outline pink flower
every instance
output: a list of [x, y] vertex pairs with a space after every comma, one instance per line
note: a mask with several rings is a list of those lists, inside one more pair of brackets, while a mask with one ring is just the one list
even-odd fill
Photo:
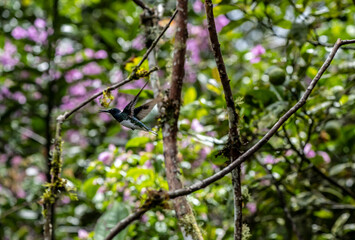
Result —
[[23, 39], [27, 37], [28, 35], [27, 31], [23, 28], [19, 26], [17, 26], [17, 27], [13, 29], [11, 33], [12, 37], [18, 40], [19, 39]]
[[114, 156], [113, 157], [113, 153], [109, 152], [105, 152], [107, 151], [100, 153], [98, 157], [98, 160], [103, 162], [105, 165], [109, 165], [112, 161]]
[[143, 223], [147, 223], [149, 219], [148, 218], [145, 213], [141, 218], [141, 220]]
[[259, 57], [254, 57], [250, 59], [250, 63], [255, 64], [253, 63], [257, 63], [261, 61], [261, 58]]
[[252, 64], [260, 62], [261, 58], [260, 56], [266, 52], [266, 51], [262, 45], [259, 44], [257, 45], [253, 48], [251, 49], [250, 53], [252, 54], [252, 58], [250, 59], [250, 63], [252, 63]]
[[6, 41], [4, 47], [4, 51], [0, 56], [0, 62], [3, 66], [8, 68], [12, 68], [18, 64], [19, 60], [15, 55], [17, 53], [17, 49], [15, 45], [8, 41]]
[[17, 198], [25, 198], [26, 196], [26, 192], [21, 188], [17, 190], [16, 193]]
[[246, 204], [248, 205], [246, 205], [251, 214], [254, 214], [257, 210], [257, 208], [256, 203], [250, 202], [248, 203]]
[[312, 145], [309, 143], [307, 143], [304, 148], [304, 150], [303, 150], [306, 157], [309, 158], [313, 158], [317, 155], [316, 154], [311, 148], [312, 148]]
[[66, 196], [63, 196], [61, 200], [61, 203], [65, 204], [69, 204], [71, 200], [70, 197]]
[[64, 41], [60, 42], [56, 49], [56, 56], [62, 56], [72, 54], [74, 51], [74, 49], [71, 43], [69, 42], [62, 42]]
[[149, 160], [148, 160], [144, 163], [144, 167], [148, 169], [152, 168], [152, 166], [153, 166], [151, 161]]
[[73, 70], [69, 70], [65, 75], [65, 78], [68, 83], [70, 83], [74, 81], [74, 80], [78, 80], [84, 77], [83, 76], [82, 72], [80, 72], [80, 71], [76, 69], [71, 69]]
[[225, 26], [231, 21], [224, 15], [219, 15], [219, 16], [215, 18], [215, 23], [217, 32], [220, 32], [224, 26]]
[[69, 89], [69, 93], [72, 95], [77, 96], [81, 96], [85, 94], [86, 93], [86, 89], [83, 85], [79, 84], [77, 84], [75, 85], [70, 87]]
[[152, 143], [147, 143], [145, 147], [145, 151], [148, 152], [152, 152], [154, 149], [154, 144]]
[[198, 132], [203, 132], [204, 130], [203, 124], [202, 126], [201, 124], [197, 119], [193, 119], [191, 125], [191, 129], [194, 131], [200, 133]]
[[0, 154], [0, 163], [6, 163], [7, 159], [7, 155], [5, 154]]
[[81, 239], [88, 239], [89, 238], [89, 234], [86, 230], [82, 229], [79, 229], [78, 234], [78, 238]]
[[85, 55], [89, 58], [89, 59], [94, 58], [95, 54], [94, 50], [87, 48], [84, 50]]
[[20, 156], [14, 156], [11, 160], [11, 162], [12, 166], [16, 166], [20, 165], [20, 164], [22, 161], [22, 157]]
[[200, 13], [203, 9], [204, 7], [203, 3], [199, 0], [196, 0], [193, 4], [193, 9], [196, 13]]
[[257, 45], [250, 51], [254, 56], [258, 56], [264, 54], [265, 52], [265, 50], [263, 46], [259, 44]]
[[143, 35], [138, 35], [132, 42], [132, 48], [136, 49], [137, 50], [141, 50], [145, 47], [144, 46], [145, 39]]
[[106, 59], [108, 56], [107, 52], [104, 50], [100, 50], [95, 53], [95, 58], [98, 59]]
[[318, 151], [317, 154], [322, 157], [325, 163], [330, 163], [331, 159], [330, 157], [326, 152], [322, 151]]
[[34, 25], [38, 28], [45, 28], [46, 26], [46, 21], [40, 18], [37, 18], [34, 23]]
[[272, 164], [277, 163], [277, 161], [273, 156], [269, 154], [270, 155], [267, 155], [264, 159], [264, 164]]
[[293, 155], [293, 150], [290, 149], [286, 151], [285, 155], [286, 157], [289, 156]]
[[22, 92], [17, 91], [17, 92], [14, 93], [12, 97], [13, 97], [13, 99], [17, 101], [21, 104], [25, 104], [27, 100], [25, 96]]
[[82, 70], [85, 75], [96, 75], [101, 73], [102, 72], [102, 68], [95, 62], [92, 62], [88, 63], [88, 64], [84, 66]]

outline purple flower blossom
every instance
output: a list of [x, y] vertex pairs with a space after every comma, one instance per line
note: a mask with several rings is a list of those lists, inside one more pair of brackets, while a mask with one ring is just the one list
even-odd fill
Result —
[[18, 40], [18, 39], [22, 39], [27, 38], [28, 34], [26, 30], [23, 28], [19, 26], [17, 26], [17, 27], [13, 29], [11, 33], [12, 37]]
[[278, 160], [273, 157], [273, 156], [269, 154], [270, 155], [267, 155], [264, 159], [264, 164], [274, 164], [278, 162]]
[[27, 100], [25, 96], [22, 92], [16, 91], [18, 92], [15, 92], [12, 96], [13, 99], [17, 101], [21, 104], [25, 104]]
[[201, 124], [197, 119], [193, 119], [191, 125], [191, 129], [194, 131], [200, 133], [198, 132], [203, 132], [204, 130], [203, 124], [202, 126]]
[[149, 219], [148, 218], [146, 214], [145, 214], [141, 217], [141, 221], [144, 223], [147, 223]]
[[196, 168], [200, 166], [205, 160], [207, 156], [211, 151], [211, 148], [209, 147], [203, 147], [199, 152], [199, 158], [195, 161], [192, 163], [192, 168]]
[[253, 214], [257, 211], [257, 207], [256, 203], [250, 202], [246, 204], [246, 206], [250, 212], [252, 214]]
[[331, 159], [330, 157], [326, 152], [322, 151], [318, 151], [317, 154], [322, 157], [325, 163], [330, 163]]
[[192, 63], [196, 64], [200, 63], [201, 60], [200, 55], [200, 48], [198, 40], [194, 38], [189, 38], [187, 41], [186, 45], [187, 47], [187, 51], [190, 51]]
[[38, 18], [34, 21], [34, 25], [38, 28], [45, 28], [46, 26], [46, 21], [40, 18]]
[[303, 150], [306, 157], [309, 158], [313, 158], [317, 155], [316, 154], [311, 148], [312, 148], [312, 145], [309, 143], [307, 143], [304, 148], [304, 150]]
[[263, 46], [259, 44], [257, 45], [250, 51], [253, 55], [257, 56], [261, 55], [265, 53], [265, 50]]
[[17, 65], [17, 64], [19, 61], [18, 57], [15, 56], [16, 52], [17, 54], [17, 49], [15, 45], [8, 41], [6, 41], [4, 46], [4, 50], [2, 54], [0, 56], [0, 62], [3, 66], [8, 68], [12, 68]]
[[195, 13], [199, 13], [203, 10], [204, 6], [202, 2], [200, 0], [196, 0], [193, 4], [193, 11], [194, 9]]
[[71, 43], [67, 42], [59, 42], [61, 43], [57, 46], [55, 55], [58, 56], [62, 56], [72, 54], [74, 51], [74, 49]]
[[89, 234], [86, 230], [82, 229], [79, 229], [78, 234], [78, 238], [80, 239], [84, 239], [82, 240], [87, 239], [89, 238]]
[[7, 159], [7, 155], [5, 154], [0, 154], [0, 163], [6, 163]]
[[61, 203], [64, 204], [69, 204], [71, 201], [70, 197], [66, 196], [63, 196], [61, 199]]
[[148, 169], [151, 169], [152, 167], [153, 166], [151, 161], [149, 160], [147, 160], [144, 164], [143, 166]]
[[92, 62], [88, 63], [88, 64], [84, 66], [82, 70], [85, 75], [96, 75], [101, 73], [102, 72], [102, 68], [95, 62]]
[[103, 162], [106, 165], [112, 164], [111, 163], [113, 159], [113, 157], [114, 157], [112, 152], [108, 152], [107, 151], [100, 153], [98, 157], [98, 160]]
[[26, 192], [21, 188], [17, 190], [16, 193], [16, 197], [19, 198], [25, 198], [26, 196]]
[[230, 21], [225, 15], [219, 15], [219, 16], [215, 18], [215, 23], [217, 32], [219, 32], [223, 29], [222, 28], [226, 26]]
[[82, 72], [80, 72], [80, 71], [76, 69], [73, 69], [69, 71], [65, 74], [65, 78], [68, 83], [70, 83], [74, 81], [74, 80], [78, 80], [84, 77], [83, 76]]
[[22, 157], [20, 156], [14, 156], [11, 160], [11, 164], [12, 166], [16, 166], [20, 165], [20, 164], [22, 161]]
[[87, 58], [91, 59], [94, 58], [95, 54], [95, 51], [93, 49], [87, 48], [85, 49], [84, 50], [84, 54], [85, 54]]
[[145, 39], [143, 35], [138, 35], [132, 42], [132, 48], [136, 49], [137, 50], [141, 50], [145, 47], [144, 46]]
[[250, 59], [250, 63], [252, 63], [252, 64], [260, 62], [261, 58], [260, 56], [266, 52], [265, 48], [261, 45], [259, 44], [255, 46], [255, 47], [251, 49], [250, 53], [252, 54], [252, 58]]
[[95, 58], [98, 59], [106, 59], [108, 56], [107, 52], [104, 50], [100, 50], [95, 53]]
[[286, 157], [289, 156], [293, 155], [294, 151], [293, 153], [293, 150], [290, 149], [286, 151], [285, 155]]
[[154, 149], [154, 144], [152, 143], [147, 143], [145, 147], [145, 151], [148, 152], [152, 152]]
[[86, 88], [81, 84], [77, 84], [75, 85], [70, 87], [69, 92], [71, 95], [78, 96], [84, 95], [86, 92]]

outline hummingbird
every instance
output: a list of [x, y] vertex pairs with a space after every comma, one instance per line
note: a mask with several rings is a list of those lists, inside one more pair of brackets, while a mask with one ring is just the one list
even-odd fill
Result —
[[140, 90], [133, 100], [128, 103], [125, 107], [123, 111], [120, 110], [116, 108], [114, 108], [107, 110], [100, 110], [100, 112], [104, 112], [109, 113], [122, 125], [133, 130], [138, 129], [136, 130], [141, 130], [153, 133], [153, 134], [157, 135], [157, 133], [153, 131], [141, 121], [144, 118], [148, 115], [159, 100], [159, 98], [154, 99], [136, 108], [135, 107], [135, 106], [142, 91], [145, 87], [147, 85], [148, 81], [147, 81], [143, 87]]

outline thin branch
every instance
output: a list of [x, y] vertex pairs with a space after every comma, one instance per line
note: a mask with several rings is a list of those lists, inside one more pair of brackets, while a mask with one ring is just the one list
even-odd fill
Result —
[[[53, 159], [51, 163], [50, 175], [51, 177], [47, 188], [42, 196], [43, 207], [43, 211], [45, 219], [44, 228], [44, 239], [49, 240], [53, 239], [54, 235], [53, 233], [54, 215], [54, 211], [51, 210], [54, 209], [55, 203], [58, 197], [58, 194], [65, 184], [61, 178], [61, 173], [62, 161], [61, 157], [62, 147], [62, 136], [61, 131], [63, 122], [67, 119], [73, 114], [87, 104], [96, 98], [102, 95], [102, 91], [96, 94], [95, 94], [77, 106], [69, 112], [67, 112], [57, 118], [55, 140], [54, 144]], [[175, 10], [174, 14], [159, 36], [155, 39], [150, 47], [144, 55], [141, 60], [138, 64], [133, 70], [129, 77], [125, 80], [115, 84], [105, 89], [110, 91], [115, 89], [133, 80], [139, 68], [142, 64], [147, 58], [150, 52], [152, 51], [168, 28], [175, 17], [178, 11]], [[157, 68], [153, 68], [149, 73], [157, 70]]]
[[[123, 85], [127, 84], [128, 83], [133, 80], [133, 77], [136, 73], [139, 68], [147, 58], [151, 51], [154, 49], [158, 42], [164, 34], [169, 27], [171, 23], [175, 17], [178, 11], [179, 10], [175, 10], [175, 11], [170, 19], [170, 20], [166, 25], [163, 30], [156, 39], [155, 39], [150, 47], [143, 56], [141, 60], [138, 64], [133, 70], [129, 77], [124, 80], [109, 87], [105, 90], [111, 91], [116, 89]], [[71, 115], [92, 101], [103, 94], [102, 90], [81, 103], [69, 112], [66, 112], [64, 116], [64, 120], [68, 119]]]
[[118, 233], [124, 229], [131, 223], [136, 220], [139, 220], [143, 215], [143, 214], [149, 210], [148, 208], [140, 208], [132, 214], [118, 222], [115, 227], [111, 229], [109, 234], [106, 236], [105, 240], [110, 240], [114, 238]]
[[194, 184], [187, 188], [169, 192], [169, 195], [171, 198], [192, 193], [209, 185], [224, 177], [224, 176], [232, 171], [232, 170], [250, 157], [264, 145], [269, 141], [269, 140], [286, 121], [299, 109], [303, 106], [320, 78], [329, 66], [340, 46], [347, 44], [355, 43], [355, 40], [344, 40], [338, 39], [329, 55], [311, 82], [303, 95], [300, 100], [279, 119], [274, 125], [266, 134], [262, 139], [261, 139], [253, 146], [239, 157], [232, 163], [217, 173], [199, 182]]
[[[214, 19], [213, 9], [213, 5], [211, 0], [206, 0], [205, 5], [207, 20], [211, 46], [213, 51], [218, 71], [223, 88], [227, 107], [229, 126], [229, 142], [230, 146], [227, 146], [230, 148], [229, 155], [231, 162], [235, 159], [240, 155], [240, 149], [239, 151], [241, 145], [239, 137], [238, 126], [239, 117], [235, 109], [235, 105], [230, 83], [226, 69], [221, 51]], [[242, 240], [242, 203], [241, 180], [241, 170], [239, 166], [232, 170], [232, 180], [234, 196], [234, 240]]]
[[143, 1], [139, 0], [133, 0], [133, 2], [134, 2], [140, 7], [144, 10], [148, 10], [150, 14], [154, 13], [154, 11], [146, 5]]
[[[277, 121], [271, 129], [267, 133], [267, 134], [248, 150], [239, 157], [231, 164], [215, 174], [188, 187], [168, 192], [169, 198], [172, 199], [182, 196], [188, 195], [196, 191], [206, 187], [222, 178], [229, 173], [243, 162], [247, 160], [256, 152], [269, 141], [269, 140], [286, 121], [299, 109], [303, 106], [314, 88], [316, 84], [326, 70], [329, 66], [340, 46], [355, 43], [355, 40], [344, 40], [338, 39], [333, 48], [331, 52], [309, 85], [306, 91], [299, 101]], [[124, 219], [131, 219], [132, 214]], [[132, 222], [137, 219], [133, 219]]]
[[[315, 46], [331, 47], [333, 47], [333, 45], [329, 43], [322, 43], [318, 41], [308, 40], [306, 41]], [[355, 50], [355, 47], [351, 46], [346, 46], [348, 47], [342, 47], [342, 49], [353, 50]]]

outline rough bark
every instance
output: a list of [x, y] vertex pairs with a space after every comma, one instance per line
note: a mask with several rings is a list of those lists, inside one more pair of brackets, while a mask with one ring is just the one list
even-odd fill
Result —
[[[230, 83], [222, 55], [219, 42], [214, 20], [213, 5], [211, 0], [205, 0], [205, 6], [206, 12], [211, 46], [213, 51], [224, 93], [227, 108], [229, 124], [229, 158], [231, 162], [235, 159], [240, 155], [239, 149], [241, 144], [239, 139], [238, 124], [239, 117], [237, 113], [236, 113], [233, 95], [231, 90]], [[234, 240], [242, 240], [242, 203], [241, 180], [241, 169], [240, 165], [232, 170], [232, 179], [234, 198]]]
[[[165, 109], [163, 127], [163, 133], [164, 153], [166, 173], [169, 189], [173, 191], [174, 190], [184, 188], [180, 176], [180, 172], [177, 155], [177, 137], [178, 127], [177, 125], [179, 116], [181, 101], [181, 91], [185, 72], [184, 68], [186, 48], [187, 32], [187, 0], [179, 0], [177, 4], [177, 8], [179, 11], [176, 21], [176, 35], [175, 39], [173, 63], [172, 78], [168, 100], [167, 100], [163, 109]], [[185, 239], [203, 239], [190, 205], [185, 196], [182, 196], [174, 199], [174, 207], [178, 220], [181, 231]]]

